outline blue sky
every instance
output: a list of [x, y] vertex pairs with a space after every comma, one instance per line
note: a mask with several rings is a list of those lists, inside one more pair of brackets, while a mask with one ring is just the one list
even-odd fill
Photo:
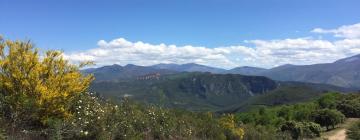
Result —
[[[244, 45], [248, 47], [257, 47], [257, 43], [250, 43], [246, 41], [261, 40], [266, 41], [290, 39], [308, 38], [325, 40], [333, 43], [339, 39], [330, 34], [320, 34], [311, 32], [314, 28], [331, 29], [336, 29], [344, 25], [353, 25], [360, 22], [360, 1], [356, 0], [240, 0], [125, 0], [41, 0], [0, 0], [0, 34], [11, 39], [31, 39], [39, 47], [45, 49], [62, 49], [65, 53], [84, 52], [99, 47], [98, 42], [103, 39], [108, 43], [112, 40], [123, 38], [127, 41], [134, 42], [140, 41], [151, 44], [175, 44], [177, 47], [187, 45], [209, 48], [215, 48], [229, 46]], [[234, 54], [230, 56], [225, 56], [229, 59], [244, 59], [248, 57]], [[267, 66], [260, 63], [253, 66], [269, 67], [285, 63], [280, 61]], [[196, 57], [189, 61], [165, 61], [178, 63], [196, 61]], [[243, 62], [239, 64], [232, 64], [228, 67], [252, 64]], [[153, 63], [138, 63], [146, 66]], [[351, 54], [340, 54], [339, 58]], [[114, 63], [127, 63], [132, 61], [120, 62], [114, 61]], [[312, 62], [300, 62], [299, 64], [307, 64]], [[217, 64], [213, 66], [227, 67]], [[200, 61], [199, 63], [208, 64]]]

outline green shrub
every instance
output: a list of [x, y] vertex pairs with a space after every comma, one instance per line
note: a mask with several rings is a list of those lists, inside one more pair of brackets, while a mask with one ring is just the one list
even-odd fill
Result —
[[310, 138], [319, 137], [320, 135], [321, 129], [320, 125], [315, 123], [309, 122], [303, 122], [287, 121], [289, 122], [285, 122], [281, 127], [281, 131], [284, 132], [289, 132], [291, 135], [293, 139], [306, 138]]
[[336, 104], [337, 100], [341, 95], [338, 93], [329, 93], [322, 96], [322, 97], [317, 100], [317, 102], [321, 108], [327, 108], [332, 109], [336, 108]]
[[343, 113], [346, 117], [351, 117], [355, 118], [355, 117], [359, 118], [360, 116], [360, 95], [358, 94], [350, 94], [345, 96], [338, 102], [337, 106], [337, 110], [338, 110]]
[[354, 140], [360, 140], [360, 122], [356, 122], [358, 123], [355, 123], [350, 127], [346, 133], [347, 133], [347, 138]]
[[283, 136], [280, 136], [278, 132], [276, 130], [278, 129], [273, 127], [268, 126], [264, 126], [258, 125], [257, 126], [249, 124], [247, 124], [243, 126], [245, 132], [244, 137], [245, 140], [277, 140], [281, 138]]
[[[63, 121], [59, 123], [56, 121], [49, 122], [49, 124], [54, 124], [51, 130], [61, 130], [52, 132], [52, 137], [68, 139], [229, 139], [242, 137], [242, 128], [236, 127], [228, 129], [224, 129], [220, 120], [211, 113], [197, 113], [179, 110], [169, 109], [153, 106], [143, 106], [124, 98], [121, 103], [117, 104], [112, 103], [97, 98], [89, 93], [85, 94], [82, 94], [74, 99], [77, 101], [73, 103], [72, 108], [74, 115], [70, 121]], [[231, 135], [227, 133], [231, 131]]]
[[314, 121], [322, 126], [326, 127], [327, 131], [329, 128], [329, 126], [332, 126], [332, 128], [335, 128], [336, 125], [341, 123], [345, 120], [345, 116], [340, 112], [336, 110], [330, 109], [320, 109], [322, 110], [318, 110], [314, 112], [313, 111], [312, 117]]
[[3, 140], [7, 139], [7, 134], [6, 136], [5, 130], [0, 129], [0, 139]]

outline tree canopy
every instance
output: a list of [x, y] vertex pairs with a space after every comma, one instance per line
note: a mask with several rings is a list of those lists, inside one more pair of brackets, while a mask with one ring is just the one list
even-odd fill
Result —
[[345, 116], [340, 112], [336, 110], [330, 109], [320, 109], [322, 110], [318, 110], [313, 113], [312, 116], [315, 122], [321, 125], [321, 126], [325, 126], [328, 130], [329, 126], [332, 126], [332, 128], [336, 127], [334, 126], [341, 123], [345, 120]]

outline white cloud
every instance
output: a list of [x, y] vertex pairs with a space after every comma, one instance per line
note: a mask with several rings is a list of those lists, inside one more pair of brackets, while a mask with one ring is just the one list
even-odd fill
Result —
[[66, 53], [65, 57], [73, 62], [85, 61], [87, 60], [94, 61], [98, 66], [116, 64], [124, 65], [126, 64], [151, 65], [161, 63], [176, 63], [180, 64], [187, 63], [197, 63], [206, 65], [226, 68], [230, 68], [238, 66], [246, 66], [271, 67], [284, 64], [310, 64], [331, 62], [341, 58], [346, 57], [360, 53], [360, 23], [353, 25], [343, 26], [339, 28], [326, 30], [318, 27], [311, 32], [320, 33], [330, 33], [337, 37], [342, 37], [343, 39], [333, 41], [320, 39], [313, 39], [312, 37], [275, 40], [254, 40], [246, 41], [246, 46], [230, 46], [210, 48], [199, 46], [181, 46], [161, 44], [153, 44], [145, 43], [140, 41], [136, 42], [132, 42], [122, 38], [116, 39], [108, 42], [104, 40], [97, 41], [99, 47], [79, 52]]
[[329, 34], [327, 33], [333, 34], [336, 36], [334, 37], [350, 38], [354, 39], [355, 38], [360, 38], [360, 23], [359, 23], [352, 25], [348, 25], [342, 26], [336, 29], [328, 29], [316, 28], [312, 30], [312, 32], [316, 33]]
[[216, 48], [212, 49], [204, 47], [182, 46], [168, 45], [162, 44], [156, 45], [140, 42], [131, 42], [121, 38], [107, 42], [101, 39], [98, 43], [99, 48], [92, 49], [82, 52], [69, 53], [65, 54], [66, 58], [74, 62], [85, 61], [95, 61], [99, 65], [109, 65], [114, 63], [124, 65], [129, 63], [133, 64], [144, 65], [149, 65], [161, 63], [189, 63], [193, 62], [208, 65], [219, 64], [220, 68], [221, 67], [237, 66], [233, 62], [226, 57], [229, 52], [225, 50]]

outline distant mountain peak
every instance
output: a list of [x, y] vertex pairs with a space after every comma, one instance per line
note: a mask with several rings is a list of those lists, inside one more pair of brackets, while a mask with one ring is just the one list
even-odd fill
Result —
[[238, 68], [251, 69], [266, 69], [264, 68], [257, 67], [249, 66], [243, 66], [239, 67], [236, 68]]
[[360, 59], [359, 57], [352, 57], [354, 58], [346, 59], [346, 62], [351, 62], [356, 61]]
[[348, 63], [358, 61], [360, 61], [360, 54], [346, 58], [341, 59], [337, 61], [334, 62], [336, 63], [345, 63], [343, 62]]
[[184, 64], [182, 65], [200, 65], [202, 64], [192, 63], [186, 63]]
[[169, 64], [159, 64], [151, 66], [152, 67], [158, 69], [167, 69], [177, 71], [184, 72], [205, 72], [220, 73], [226, 70], [219, 68], [217, 68], [213, 67], [199, 64], [193, 63], [179, 64], [175, 64], [171, 63]]
[[273, 68], [271, 69], [279, 69], [280, 67], [280, 69], [293, 67], [297, 65], [289, 64], [284, 64]]
[[124, 66], [127, 67], [131, 67], [138, 66], [133, 64], [128, 64]]
[[109, 65], [100, 67], [97, 69], [117, 69], [122, 68], [122, 66], [118, 64], [112, 64], [114, 65]]
[[249, 75], [259, 75], [260, 73], [266, 71], [264, 70], [268, 70], [266, 69], [257, 67], [245, 66], [240, 66], [242, 67], [237, 67], [229, 70], [224, 73], [228, 73], [236, 74]]
[[285, 67], [294, 66], [296, 65], [290, 64], [284, 64], [277, 67]]

